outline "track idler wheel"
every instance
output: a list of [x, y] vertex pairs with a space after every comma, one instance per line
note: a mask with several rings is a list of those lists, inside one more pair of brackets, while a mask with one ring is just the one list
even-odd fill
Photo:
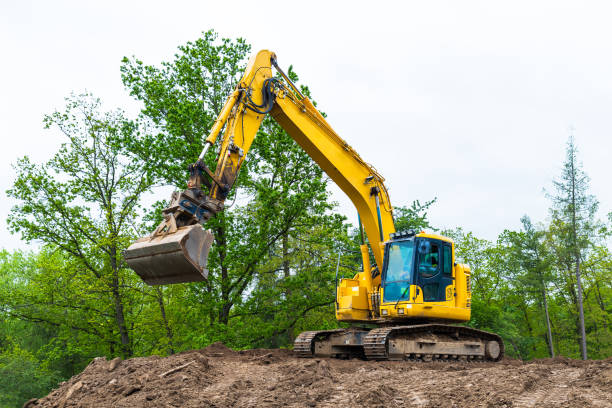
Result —
[[491, 340], [486, 342], [485, 347], [485, 355], [487, 360], [497, 361], [500, 357], [501, 349], [500, 344], [495, 340]]

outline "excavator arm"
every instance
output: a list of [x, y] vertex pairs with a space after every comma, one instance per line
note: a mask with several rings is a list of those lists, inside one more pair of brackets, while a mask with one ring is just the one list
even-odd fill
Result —
[[[277, 65], [275, 53], [263, 50], [252, 57], [239, 84], [227, 100], [212, 128], [199, 158], [190, 168], [190, 177], [187, 190], [174, 193], [170, 204], [164, 211], [165, 219], [150, 237], [141, 238], [125, 252], [126, 261], [147, 283], [154, 284], [201, 280], [205, 275], [206, 258], [213, 236], [208, 230], [203, 233], [198, 224], [204, 225], [207, 220], [223, 209], [223, 204], [235, 181], [265, 116], [270, 115], [282, 127], [349, 197], [355, 206], [379, 270], [382, 270], [384, 243], [394, 231], [391, 203], [383, 179], [372, 166], [365, 162], [331, 127], [308, 98], [303, 95]], [[204, 162], [205, 153], [221, 138], [215, 171], [208, 168]], [[362, 235], [362, 251], [364, 271], [370, 271], [368, 248]], [[370, 273], [363, 273], [366, 286], [372, 286]], [[281, 77], [274, 76], [272, 68], [277, 70]], [[165, 261], [172, 260], [172, 266]]]

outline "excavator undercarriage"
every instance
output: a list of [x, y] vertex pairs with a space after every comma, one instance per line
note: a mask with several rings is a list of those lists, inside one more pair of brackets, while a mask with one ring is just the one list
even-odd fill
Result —
[[441, 324], [423, 324], [421, 325], [389, 326], [372, 329], [353, 327], [354, 328], [303, 332], [295, 339], [294, 350], [299, 357], [309, 357], [364, 358], [370, 360], [418, 360], [422, 361], [443, 360], [473, 360], [500, 361], [504, 354], [503, 340], [495, 334], [467, 327]]

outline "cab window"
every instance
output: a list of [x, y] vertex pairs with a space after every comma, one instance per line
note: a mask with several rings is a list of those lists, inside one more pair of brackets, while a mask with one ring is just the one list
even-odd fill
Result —
[[448, 245], [444, 245], [443, 248], [443, 273], [446, 275], [452, 275], [452, 251], [450, 246]]
[[418, 250], [419, 254], [418, 269], [419, 274], [424, 278], [429, 278], [434, 276], [440, 272], [440, 248], [439, 244], [428, 240], [423, 240], [419, 242]]
[[386, 282], [399, 281], [410, 281], [411, 277], [411, 272], [413, 268], [413, 261], [414, 245], [413, 241], [404, 241], [390, 244], [388, 251], [388, 256], [386, 274]]
[[384, 291], [383, 302], [395, 302], [400, 299], [405, 299], [409, 291], [410, 283], [412, 280], [412, 273], [414, 269], [414, 261], [415, 245], [413, 240], [408, 240], [391, 243], [387, 250], [387, 256], [384, 274], [385, 279], [383, 283]]

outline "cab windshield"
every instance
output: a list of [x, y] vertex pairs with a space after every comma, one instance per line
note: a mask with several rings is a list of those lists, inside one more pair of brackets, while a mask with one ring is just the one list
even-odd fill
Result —
[[414, 240], [408, 240], [389, 244], [385, 278], [383, 302], [397, 301], [401, 297], [406, 298], [407, 293], [406, 288], [410, 285], [412, 278], [412, 274], [414, 263], [414, 251], [415, 247]]

